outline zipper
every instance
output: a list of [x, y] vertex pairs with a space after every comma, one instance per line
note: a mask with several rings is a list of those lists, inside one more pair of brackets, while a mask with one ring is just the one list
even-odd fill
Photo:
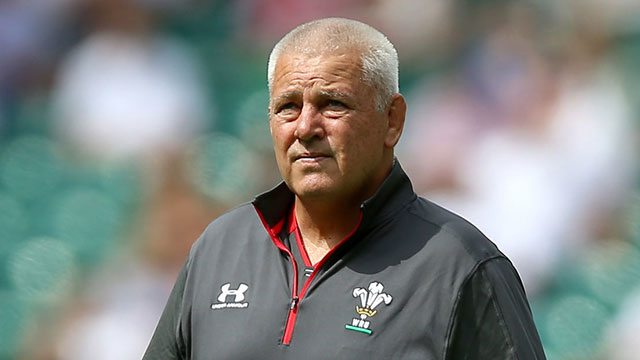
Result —
[[297, 304], [297, 303], [299, 299], [297, 296], [294, 296], [291, 303], [290, 308], [292, 310], [296, 308]]
[[285, 328], [285, 332], [282, 340], [283, 344], [290, 344], [297, 316], [298, 305], [301, 299], [303, 299], [308, 289], [319, 269], [321, 269], [329, 257], [356, 232], [360, 225], [362, 220], [362, 213], [361, 211], [357, 225], [344, 239], [330, 250], [315, 266], [313, 271], [307, 279], [300, 292], [296, 294], [297, 286], [297, 266], [291, 252], [285, 247], [286, 251], [289, 255], [292, 261], [294, 268], [294, 291]]
[[361, 223], [363, 215], [361, 210], [360, 215], [357, 225], [350, 234], [345, 237], [342, 241], [335, 246], [316, 264], [314, 269], [305, 283], [301, 291], [298, 294], [298, 271], [296, 261], [291, 252], [278, 238], [276, 234], [281, 228], [284, 219], [272, 228], [269, 227], [258, 208], [254, 206], [262, 222], [269, 234], [276, 247], [285, 252], [289, 257], [293, 266], [293, 280], [292, 293], [282, 341], [283, 345], [289, 345], [294, 331], [297, 315], [299, 303], [304, 296], [313, 279], [319, 270], [330, 256], [357, 231]]
[[278, 238], [276, 234], [279, 232], [284, 222], [284, 219], [277, 224], [271, 229], [259, 209], [253, 204], [264, 226], [277, 248], [286, 253], [290, 260], [293, 267], [293, 282], [291, 299], [285, 325], [285, 329], [282, 340], [282, 343], [287, 345], [290, 343], [297, 315], [298, 304], [300, 299], [298, 295], [298, 274], [296, 261], [291, 252]]
[[291, 339], [295, 325], [295, 321], [297, 316], [298, 303], [300, 298], [297, 291], [298, 287], [298, 276], [297, 265], [292, 253], [289, 249], [283, 246], [283, 250], [287, 253], [292, 263], [293, 267], [293, 278], [292, 295], [286, 322], [285, 325], [285, 329], [282, 340], [282, 343], [286, 345], [290, 344]]

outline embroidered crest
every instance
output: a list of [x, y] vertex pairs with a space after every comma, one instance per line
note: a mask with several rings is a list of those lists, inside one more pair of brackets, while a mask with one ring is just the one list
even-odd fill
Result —
[[351, 324], [345, 324], [346, 329], [364, 333], [371, 335], [373, 331], [369, 328], [370, 324], [369, 319], [378, 313], [377, 307], [381, 304], [389, 305], [392, 300], [392, 296], [383, 292], [384, 288], [384, 284], [374, 281], [369, 284], [368, 289], [362, 288], [355, 288], [352, 293], [353, 297], [360, 299], [360, 306], [356, 305], [355, 309], [359, 316], [353, 318]]

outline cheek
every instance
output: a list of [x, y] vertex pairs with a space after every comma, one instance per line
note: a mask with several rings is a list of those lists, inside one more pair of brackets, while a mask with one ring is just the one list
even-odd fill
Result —
[[293, 135], [289, 135], [286, 128], [282, 125], [273, 125], [272, 123], [271, 128], [271, 133], [275, 150], [287, 149], [290, 144], [290, 139]]
[[279, 137], [277, 133], [273, 133], [272, 136], [274, 147], [275, 150], [279, 150], [282, 149], [283, 145], [282, 139]]
[[343, 145], [347, 149], [355, 155], [374, 155], [371, 151], [382, 145], [383, 140], [382, 131], [380, 131], [379, 126], [376, 126], [368, 122], [363, 122], [355, 126], [350, 127], [349, 131], [345, 131], [340, 141]]
[[358, 169], [366, 171], [380, 162], [383, 152], [384, 147], [383, 144], [384, 141], [380, 131], [375, 127], [367, 127], [360, 129], [356, 136], [358, 137], [350, 139], [351, 140], [347, 145], [349, 149], [350, 157], [350, 162]]
[[274, 152], [276, 161], [281, 172], [286, 171], [290, 165], [288, 159], [288, 151], [291, 146], [295, 140], [292, 132], [288, 131], [285, 126], [272, 126], [272, 138], [274, 146]]

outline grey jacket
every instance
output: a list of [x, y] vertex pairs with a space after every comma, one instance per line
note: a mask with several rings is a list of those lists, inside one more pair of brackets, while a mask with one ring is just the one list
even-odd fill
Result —
[[517, 359], [545, 359], [542, 347], [520, 279], [510, 261], [476, 228], [460, 217], [416, 195], [408, 178], [396, 161], [392, 171], [375, 195], [362, 204], [361, 221], [355, 232], [319, 263], [304, 285], [299, 278], [289, 240], [287, 218], [293, 202], [293, 195], [284, 183], [213, 221], [194, 245], [182, 269], [145, 355], [144, 359]]

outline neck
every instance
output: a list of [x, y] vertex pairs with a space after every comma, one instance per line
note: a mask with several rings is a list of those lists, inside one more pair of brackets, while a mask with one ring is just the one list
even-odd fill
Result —
[[295, 213], [299, 230], [303, 240], [307, 253], [314, 264], [321, 260], [328, 252], [350, 234], [358, 224], [360, 217], [360, 209], [359, 204], [354, 204], [350, 206], [343, 203], [332, 206], [322, 205], [306, 202], [296, 197], [295, 204]]

